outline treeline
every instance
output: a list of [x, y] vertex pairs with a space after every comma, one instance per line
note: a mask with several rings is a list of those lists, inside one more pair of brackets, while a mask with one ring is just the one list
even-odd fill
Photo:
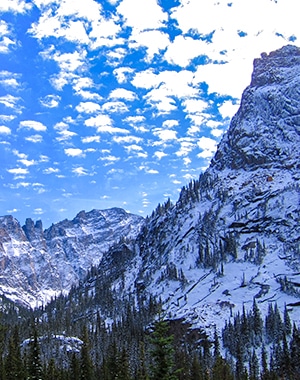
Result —
[[[194, 328], [183, 320], [167, 320], [161, 311], [161, 304], [153, 299], [144, 300], [138, 309], [132, 299], [124, 300], [124, 309], [118, 308], [119, 315], [112, 313], [110, 318], [104, 319], [94, 303], [94, 294], [73, 289], [70, 295], [58, 297], [45, 307], [31, 312], [9, 305], [3, 308], [0, 329], [0, 380], [20, 379], [65, 380], [207, 380], [275, 380], [280, 379], [295, 380], [300, 379], [300, 333], [296, 325], [291, 323], [288, 308], [281, 314], [276, 304], [269, 303], [268, 315], [263, 319], [255, 300], [250, 310], [245, 309], [233, 316], [226, 323], [220, 335], [215, 328], [208, 336], [204, 331]], [[113, 306], [113, 295], [105, 295], [109, 298], [105, 301], [108, 308]], [[91, 272], [90, 281], [94, 278]]]

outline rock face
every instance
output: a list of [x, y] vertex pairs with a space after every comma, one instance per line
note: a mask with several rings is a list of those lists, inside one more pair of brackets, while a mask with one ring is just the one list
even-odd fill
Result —
[[0, 283], [0, 288], [3, 294], [10, 298], [32, 306], [49, 301], [51, 297], [60, 292], [67, 292], [72, 285], [83, 279], [91, 265], [97, 265], [106, 251], [123, 237], [135, 238], [143, 221], [141, 217], [128, 213], [121, 209], [115, 208], [107, 210], [93, 210], [89, 212], [82, 211], [71, 221], [67, 220], [54, 224], [44, 232], [41, 220], [34, 223], [31, 219], [27, 219], [23, 228], [18, 221], [11, 216], [0, 217], [0, 268], [1, 272]]
[[300, 112], [300, 100], [299, 96], [300, 82], [300, 53], [298, 48], [294, 46], [286, 46], [279, 50], [254, 61], [254, 69], [251, 84], [244, 92], [239, 110], [233, 119], [231, 125], [220, 146], [212, 164], [218, 171], [226, 168], [235, 169], [254, 170], [262, 168], [283, 169], [292, 169], [300, 165], [299, 158], [300, 149], [299, 144]]

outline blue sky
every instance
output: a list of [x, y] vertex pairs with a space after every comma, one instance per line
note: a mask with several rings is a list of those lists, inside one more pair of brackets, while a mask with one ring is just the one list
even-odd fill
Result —
[[185, 0], [1, 0], [0, 11], [0, 215], [12, 214], [23, 224], [27, 217], [43, 220], [44, 227], [66, 218], [71, 219], [82, 209], [121, 207], [131, 212], [145, 216], [170, 197], [173, 202], [177, 200], [180, 189], [207, 167], [221, 137], [238, 107], [243, 89], [250, 83], [253, 59], [289, 43], [298, 44], [300, 37], [298, 14], [298, 0], [235, 0], [231, 1]]

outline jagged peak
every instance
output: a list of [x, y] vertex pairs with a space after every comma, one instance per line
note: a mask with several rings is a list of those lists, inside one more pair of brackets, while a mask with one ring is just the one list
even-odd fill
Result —
[[243, 93], [239, 110], [232, 120], [228, 131], [223, 137], [213, 160], [211, 166], [218, 170], [222, 170], [226, 168], [233, 169], [256, 170], [254, 169], [275, 167], [279, 169], [286, 169], [297, 168], [299, 164], [300, 128], [300, 118], [299, 114], [300, 108], [299, 89], [300, 79], [299, 75], [300, 69], [300, 49], [294, 46], [288, 45], [268, 55], [264, 54], [254, 61], [254, 68], [251, 83]]

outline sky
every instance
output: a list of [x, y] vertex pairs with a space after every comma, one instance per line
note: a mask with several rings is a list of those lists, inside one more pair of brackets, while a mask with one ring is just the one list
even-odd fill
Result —
[[181, 188], [200, 175], [207, 168], [221, 138], [238, 108], [243, 89], [250, 83], [254, 59], [288, 44], [300, 45], [300, 26], [298, 16], [298, 0], [72, 0], [0, 0], [0, 215], [12, 215], [24, 225], [26, 218], [41, 220], [45, 228], [66, 218], [71, 219], [81, 210], [103, 209], [118, 207], [145, 217], [169, 198], [176, 203]]

